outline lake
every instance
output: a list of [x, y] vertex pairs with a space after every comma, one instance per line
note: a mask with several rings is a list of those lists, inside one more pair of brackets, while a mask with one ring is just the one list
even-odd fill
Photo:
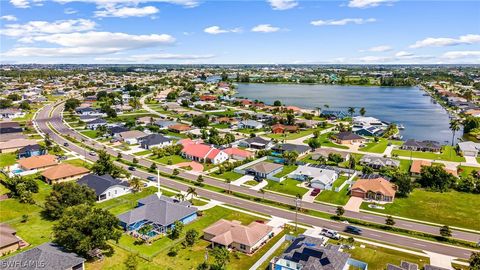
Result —
[[366, 110], [366, 116], [375, 117], [383, 121], [392, 122], [403, 125], [405, 129], [400, 131], [403, 139], [434, 140], [444, 144], [451, 141], [452, 134], [449, 128], [449, 115], [441, 105], [434, 103], [430, 96], [424, 96], [425, 92], [417, 87], [372, 87], [327, 85], [281, 84], [238, 84], [238, 96], [261, 100], [268, 104], [273, 104], [274, 100], [279, 100], [284, 104], [311, 109], [318, 107], [325, 109], [324, 105], [329, 104], [329, 110], [340, 110], [345, 111], [350, 107], [355, 107], [357, 111], [363, 106]]

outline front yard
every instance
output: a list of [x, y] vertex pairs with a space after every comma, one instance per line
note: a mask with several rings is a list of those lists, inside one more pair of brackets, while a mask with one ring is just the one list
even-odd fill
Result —
[[237, 173], [233, 171], [228, 171], [221, 174], [212, 173], [211, 175], [214, 177], [220, 178], [225, 180], [229, 180], [233, 181], [238, 179], [244, 175]]
[[336, 192], [332, 190], [325, 190], [321, 191], [319, 195], [314, 199], [317, 201], [324, 202], [339, 205], [344, 205], [348, 202], [349, 198], [348, 191], [348, 185], [338, 192]]
[[404, 156], [407, 157], [420, 158], [434, 160], [439, 160], [459, 162], [465, 162], [465, 158], [461, 156], [458, 155], [454, 149], [450, 146], [444, 146], [441, 153], [425, 152], [412, 151], [406, 150], [396, 149], [392, 151], [392, 155]]
[[159, 158], [156, 156], [150, 156], [149, 159], [153, 160], [160, 163], [167, 165], [172, 165], [183, 162], [188, 162], [191, 160], [188, 160], [179, 155], [172, 155], [170, 156], [166, 156]]
[[363, 203], [361, 208], [372, 211], [425, 221], [477, 230], [480, 230], [480, 225], [476, 217], [480, 217], [480, 195], [465, 193], [455, 191], [443, 192], [445, 193], [427, 191], [422, 189], [416, 189], [406, 198], [395, 198], [394, 203], [386, 205], [385, 210], [368, 208], [368, 203]]
[[300, 195], [301, 196], [305, 194], [308, 190], [308, 189], [301, 187], [296, 186], [302, 182], [292, 179], [288, 178], [281, 182], [277, 182], [272, 180], [267, 180], [268, 184], [265, 188], [265, 189], [273, 191], [291, 195], [294, 196]]
[[[285, 165], [284, 167], [283, 165], [282, 171], [281, 171], [274, 175], [274, 177], [280, 178], [287, 175], [292, 172], [296, 170], [298, 166], [296, 165]], [[298, 183], [300, 183], [299, 181]]]

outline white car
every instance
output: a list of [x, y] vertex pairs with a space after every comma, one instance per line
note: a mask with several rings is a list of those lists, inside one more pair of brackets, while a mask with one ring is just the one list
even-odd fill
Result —
[[339, 240], [340, 238], [340, 236], [337, 231], [326, 229], [322, 229], [321, 233], [320, 234], [332, 239]]

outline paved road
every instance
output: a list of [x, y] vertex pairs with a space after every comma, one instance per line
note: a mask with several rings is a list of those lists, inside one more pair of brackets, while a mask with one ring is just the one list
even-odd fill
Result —
[[[438, 253], [461, 258], [468, 258], [472, 252], [467, 249], [457, 247], [449, 246], [438, 243], [421, 240], [369, 229], [363, 227], [362, 237], [404, 247], [420, 250], [424, 250]], [[261, 213], [280, 217], [291, 220], [295, 220], [295, 213], [293, 212], [272, 207], [246, 200], [197, 187], [197, 192], [200, 196], [219, 201], [242, 208]], [[53, 109], [53, 105], [48, 105], [40, 110], [36, 117], [35, 121], [39, 129], [45, 133], [49, 133], [52, 139], [57, 143], [62, 144], [68, 141], [54, 132], [48, 127], [47, 123], [50, 123], [55, 130], [62, 134], [69, 135], [79, 140], [85, 138], [67, 127], [63, 122], [60, 115], [64, 106], [58, 106], [53, 112], [51, 116], [49, 112]], [[324, 227], [340, 231], [344, 230], [346, 225], [342, 223], [321, 219], [306, 215], [298, 214], [298, 222], [315, 226]], [[162, 185], [179, 190], [186, 191], [189, 186], [180, 182], [175, 181], [161, 176]], [[266, 193], [264, 198], [293, 205], [293, 199], [286, 196], [274, 194]], [[302, 203], [303, 208], [313, 208], [320, 211], [334, 213], [335, 208], [324, 205], [312, 203]], [[435, 228], [435, 233], [439, 232], [437, 227], [410, 222], [404, 223], [398, 219], [397, 224], [406, 224], [413, 227], [409, 229]], [[204, 177], [204, 183], [227, 189], [229, 185], [225, 183], [208, 177]], [[231, 190], [245, 193], [255, 196], [261, 196], [258, 193], [247, 188], [230, 185]], [[70, 142], [68, 149], [81, 155], [87, 152], [82, 148]], [[133, 175], [143, 178], [156, 175], [141, 171], [133, 171]], [[374, 222], [376, 215], [366, 215], [372, 217], [372, 219], [365, 219], [363, 215], [356, 217], [354, 213], [347, 212], [348, 217], [349, 216]], [[98, 149], [104, 148], [103, 145], [92, 140], [87, 140], [88, 145]], [[185, 178], [196, 179], [197, 176], [182, 172], [180, 175]], [[151, 163], [146, 160], [138, 159], [141, 165], [149, 167]], [[471, 234], [460, 232], [455, 232], [456, 237], [468, 236]], [[169, 173], [172, 170], [159, 165], [161, 171]], [[112, 148], [105, 149], [111, 154], [116, 156], [117, 152]], [[97, 160], [97, 156], [91, 156], [87, 154], [85, 157], [93, 161]], [[132, 155], [122, 155], [126, 159], [133, 159]], [[385, 219], [381, 217], [381, 224]], [[478, 238], [474, 233], [473, 235]]]

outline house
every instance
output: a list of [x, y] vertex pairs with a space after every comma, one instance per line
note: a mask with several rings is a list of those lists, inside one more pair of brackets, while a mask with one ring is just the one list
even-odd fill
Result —
[[179, 221], [184, 224], [188, 224], [197, 218], [197, 208], [191, 206], [191, 204], [187, 201], [178, 201], [166, 196], [159, 196], [159, 194], [154, 194], [139, 200], [136, 208], [125, 213], [119, 215], [120, 225], [128, 232], [136, 232], [145, 225], [152, 225], [152, 230], [146, 234], [150, 237], [157, 235], [164, 234], [174, 226], [175, 221]]
[[236, 160], [244, 160], [248, 158], [254, 157], [254, 153], [253, 153], [249, 151], [237, 148], [228, 148], [223, 150], [229, 157], [230, 158]]
[[108, 127], [107, 129], [107, 133], [108, 131], [109, 135], [115, 138], [119, 138], [120, 133], [124, 132], [129, 131], [129, 129], [123, 126], [114, 126], [112, 127]]
[[312, 188], [326, 190], [331, 190], [333, 184], [338, 178], [338, 174], [336, 171], [327, 169], [319, 168], [311, 166], [301, 165], [294, 171], [289, 174], [289, 177], [301, 181], [306, 181], [310, 180], [310, 185]]
[[329, 244], [325, 246], [323, 244], [325, 239], [302, 235], [297, 237], [281, 255], [273, 258], [270, 262], [270, 270], [298, 270], [302, 269], [321, 270], [346, 270], [350, 269], [350, 254], [339, 251], [342, 246]]
[[19, 159], [22, 158], [26, 158], [34, 156], [38, 156], [43, 155], [47, 153], [47, 150], [43, 148], [38, 144], [34, 144], [32, 145], [28, 145], [18, 150], [17, 156]]
[[263, 124], [260, 122], [253, 120], [243, 120], [238, 123], [238, 128], [241, 129], [259, 129], [263, 128]]
[[0, 132], [1, 136], [8, 133], [22, 133], [23, 130], [18, 122], [0, 122]]
[[321, 157], [328, 159], [329, 155], [334, 154], [339, 155], [344, 159], [342, 160], [348, 161], [350, 158], [350, 153], [348, 152], [331, 149], [325, 148], [318, 148], [312, 153], [311, 157], [313, 160], [317, 160]]
[[272, 146], [272, 142], [269, 140], [264, 139], [261, 137], [255, 136], [257, 137], [254, 137], [248, 138], [239, 142], [239, 146], [247, 148], [258, 149], [270, 149]]
[[11, 153], [21, 149], [22, 148], [29, 145], [33, 145], [37, 144], [37, 140], [27, 139], [11, 139], [11, 140], [0, 142], [0, 153]]
[[261, 161], [245, 169], [245, 173], [249, 175], [253, 175], [256, 177], [261, 179], [270, 177], [278, 173], [283, 169], [283, 165], [281, 164], [273, 163], [269, 162]]
[[80, 107], [75, 110], [76, 114], [81, 115], [101, 115], [101, 112], [98, 110], [91, 107]]
[[200, 98], [201, 101], [216, 101], [217, 99], [217, 97], [213, 95], [201, 95]]
[[141, 138], [146, 136], [147, 134], [141, 131], [135, 130], [130, 130], [132, 131], [127, 131], [119, 133], [118, 136], [118, 137], [126, 143], [129, 144], [138, 144], [138, 140]]
[[[413, 175], [417, 176], [421, 174], [421, 171], [422, 167], [428, 167], [432, 166], [432, 162], [424, 160], [413, 160], [410, 168], [410, 172]], [[449, 169], [444, 167], [443, 169], [447, 172], [457, 177], [458, 175], [458, 174], [457, 170], [455, 170]]]
[[458, 146], [463, 156], [477, 157], [475, 156], [477, 156], [480, 149], [480, 143], [476, 143], [471, 141], [463, 141], [465, 142], [460, 142], [459, 141]]
[[274, 134], [293, 133], [298, 132], [299, 129], [298, 126], [292, 125], [288, 125], [276, 124], [271, 127], [271, 129], [273, 134]]
[[356, 134], [349, 131], [345, 131], [347, 132], [341, 132], [337, 134], [332, 135], [333, 140], [338, 144], [350, 144], [348, 145], [355, 144], [360, 144], [365, 142], [367, 140], [366, 139]]
[[43, 155], [39, 156], [34, 156], [27, 158], [17, 160], [17, 164], [15, 165], [13, 170], [11, 170], [14, 174], [26, 172], [28, 171], [33, 173], [37, 171], [44, 170], [48, 168], [52, 167], [58, 164], [58, 161], [56, 156], [52, 155]]
[[81, 185], [85, 185], [89, 187], [95, 191], [97, 197], [97, 201], [103, 201], [118, 197], [132, 192], [127, 182], [114, 178], [109, 175], [103, 175], [87, 174], [82, 177], [77, 183]]
[[14, 108], [7, 108], [5, 109], [0, 109], [0, 119], [11, 119], [23, 117], [27, 114], [21, 110]]
[[13, 252], [21, 248], [22, 239], [19, 238], [16, 234], [16, 230], [9, 225], [5, 223], [0, 223], [0, 256], [2, 256], [11, 252]]
[[183, 148], [181, 151], [182, 156], [188, 159], [200, 162], [209, 162], [213, 164], [219, 164], [224, 162], [228, 160], [229, 156], [223, 151], [208, 145], [196, 142], [189, 140], [182, 141]]
[[171, 139], [159, 134], [151, 134], [141, 138], [138, 140], [142, 148], [147, 149], [156, 148], [154, 147], [161, 148], [172, 144], [172, 140]]
[[219, 124], [230, 124], [228, 125], [236, 124], [238, 122], [235, 118], [227, 117], [219, 117], [215, 119], [215, 122]]
[[106, 126], [107, 125], [107, 121], [101, 118], [97, 118], [97, 119], [91, 121], [86, 124], [86, 128], [91, 130], [95, 130], [99, 128], [98, 127], [102, 126]]
[[274, 236], [273, 227], [265, 224], [254, 221], [246, 226], [241, 224], [241, 222], [234, 220], [232, 221], [221, 219], [203, 230], [203, 238], [207, 241], [211, 242], [213, 246], [219, 246], [249, 254], [253, 253]]
[[418, 270], [419, 268], [418, 264], [412, 263], [405, 261], [402, 260], [399, 266], [394, 265], [389, 263], [390, 264], [387, 264], [386, 270]]
[[170, 125], [168, 129], [173, 132], [179, 133], [187, 131], [191, 129], [191, 127], [187, 125], [183, 124], [177, 124], [173, 125]]
[[301, 127], [310, 128], [314, 128], [318, 126], [321, 122], [315, 120], [301, 119], [296, 119], [295, 121], [296, 125], [297, 125]]
[[5, 259], [0, 261], [0, 265], [3, 270], [15, 270], [19, 269], [32, 270], [44, 269], [53, 270], [81, 270], [85, 269], [84, 265], [85, 259], [74, 253], [67, 252], [62, 247], [50, 242], [48, 242]]
[[374, 169], [379, 169], [385, 167], [395, 168], [400, 166], [400, 161], [389, 158], [376, 156], [369, 155], [365, 155], [360, 159], [359, 163], [373, 168]]
[[305, 145], [301, 145], [286, 143], [282, 144], [279, 144], [272, 147], [272, 150], [278, 154], [282, 154], [285, 152], [295, 152], [297, 153], [299, 157], [304, 155], [308, 153], [311, 149], [309, 146]]
[[401, 147], [401, 149], [405, 150], [431, 152], [441, 152], [441, 146], [438, 142], [434, 141], [424, 140], [426, 141], [417, 141], [412, 139], [408, 139]]
[[377, 178], [371, 179], [359, 179], [355, 181], [351, 188], [350, 193], [351, 191], [351, 196], [358, 197], [369, 200], [373, 200], [383, 202], [393, 202], [395, 196], [396, 190], [396, 186], [385, 179], [381, 177]]
[[156, 119], [152, 118], [154, 117], [148, 116], [143, 116], [145, 117], [141, 117], [137, 119], [136, 118], [136, 122], [143, 125], [150, 125], [154, 123], [155, 123]]
[[62, 163], [64, 164], [59, 164], [50, 168], [49, 168], [42, 172], [42, 175], [46, 182], [50, 184], [75, 180], [89, 173], [89, 170], [83, 167], [76, 166], [66, 163]]
[[359, 135], [366, 136], [381, 136], [385, 132], [389, 125], [388, 123], [380, 121], [379, 119], [372, 117], [358, 116], [353, 117], [352, 131], [357, 134]]
[[160, 129], [168, 129], [169, 127], [177, 124], [177, 122], [165, 120], [157, 120], [159, 121], [155, 121], [154, 124], [160, 127]]

